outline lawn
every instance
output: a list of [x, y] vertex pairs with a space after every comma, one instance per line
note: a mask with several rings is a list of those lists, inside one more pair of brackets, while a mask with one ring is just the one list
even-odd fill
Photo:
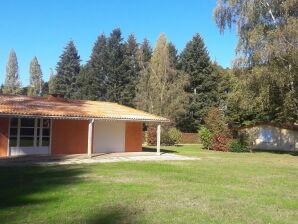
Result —
[[288, 154], [260, 153], [226, 153], [201, 150], [199, 146], [164, 147], [164, 149], [182, 155], [200, 157], [202, 160], [188, 161], [148, 162], [121, 162], [115, 163], [54, 166], [45, 166], [9, 168], [0, 167], [0, 223], [117, 223], [216, 223], [220, 224], [245, 223], [298, 223], [298, 156]]

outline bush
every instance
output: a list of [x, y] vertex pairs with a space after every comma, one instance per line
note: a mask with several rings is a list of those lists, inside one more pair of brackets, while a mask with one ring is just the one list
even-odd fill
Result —
[[202, 143], [204, 148], [207, 149], [211, 148], [210, 147], [211, 140], [212, 136], [212, 132], [207, 128], [203, 126], [202, 126], [199, 131], [199, 135], [201, 143]]
[[244, 141], [242, 141], [238, 139], [233, 139], [228, 142], [228, 147], [231, 152], [248, 152], [249, 150], [248, 143]]
[[178, 129], [174, 128], [171, 128], [167, 129], [162, 129], [161, 134], [161, 144], [164, 145], [173, 145], [177, 144], [181, 141], [182, 135], [182, 134]]
[[228, 141], [229, 143], [230, 139], [225, 133], [222, 133], [218, 134], [214, 134], [211, 139], [211, 143], [210, 145], [211, 149], [216, 150], [214, 151], [219, 151], [228, 152], [229, 150], [228, 145]]

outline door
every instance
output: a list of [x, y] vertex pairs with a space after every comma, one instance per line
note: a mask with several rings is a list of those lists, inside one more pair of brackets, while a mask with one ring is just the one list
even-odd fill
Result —
[[119, 121], [95, 121], [94, 124], [94, 128], [93, 149], [93, 153], [107, 153], [124, 152], [125, 150], [125, 122]]

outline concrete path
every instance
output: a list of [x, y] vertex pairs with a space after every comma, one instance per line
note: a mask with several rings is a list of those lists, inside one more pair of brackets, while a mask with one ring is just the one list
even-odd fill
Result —
[[85, 155], [77, 155], [55, 156], [30, 156], [22, 157], [8, 158], [0, 159], [0, 166], [20, 166], [43, 165], [64, 165], [68, 164], [99, 163], [120, 162], [143, 161], [162, 161], [185, 160], [201, 160], [198, 158], [183, 156], [171, 153], [164, 153], [160, 155], [156, 155], [155, 153], [147, 152], [141, 152], [139, 153], [119, 153], [103, 154], [93, 155], [91, 159]]

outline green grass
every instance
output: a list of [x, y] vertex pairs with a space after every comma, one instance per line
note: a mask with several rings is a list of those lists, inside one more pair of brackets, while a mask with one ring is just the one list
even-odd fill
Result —
[[220, 224], [245, 223], [298, 223], [298, 156], [260, 152], [261, 153], [226, 153], [201, 150], [199, 146], [164, 147], [165, 150], [172, 151], [180, 155], [199, 157], [202, 160], [190, 161], [146, 162], [123, 162], [115, 163], [54, 166], [46, 166], [6, 168], [0, 168], [0, 223], [126, 223], [216, 223]]

